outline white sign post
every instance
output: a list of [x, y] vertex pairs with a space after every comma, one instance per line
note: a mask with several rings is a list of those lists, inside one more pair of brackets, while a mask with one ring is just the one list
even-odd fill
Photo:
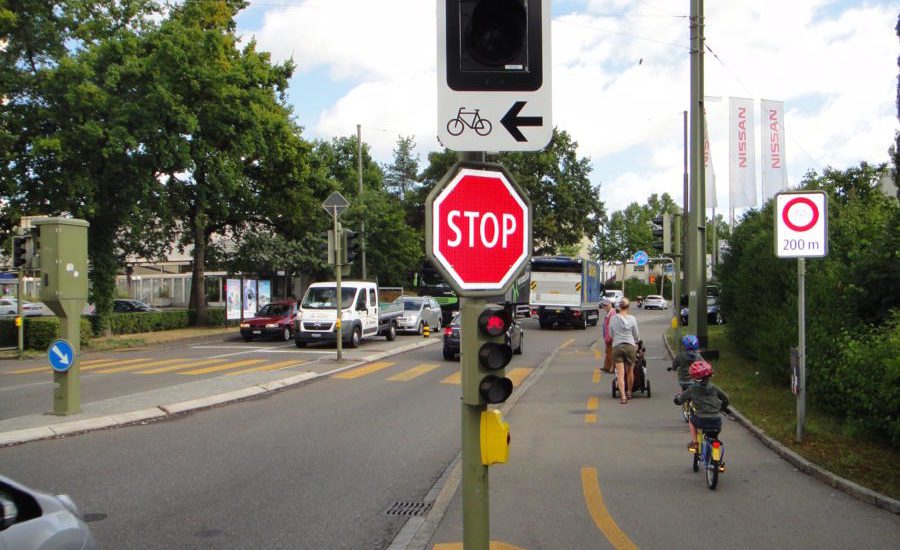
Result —
[[805, 257], [824, 257], [827, 253], [827, 197], [823, 191], [780, 192], [775, 198], [775, 252], [777, 257], [798, 259], [798, 347], [797, 414], [796, 441], [802, 442], [805, 425], [806, 402], [805, 295]]
[[[500, 1], [494, 8], [489, 1], [482, 7], [475, 1], [437, 0], [437, 125], [439, 141], [452, 151], [535, 151], [544, 148], [552, 139], [551, 95], [550, 0], [523, 0], [519, 14]], [[524, 57], [514, 59], [492, 71], [484, 70], [484, 65], [478, 66], [478, 52], [466, 52], [463, 45], [473, 41], [477, 50], [478, 29], [471, 28], [487, 21], [497, 23], [500, 31], [510, 31], [505, 25], [524, 25], [528, 28], [525, 34]], [[493, 38], [503, 33], [481, 28], [483, 36]], [[480, 10], [496, 10], [491, 16], [478, 20]]]

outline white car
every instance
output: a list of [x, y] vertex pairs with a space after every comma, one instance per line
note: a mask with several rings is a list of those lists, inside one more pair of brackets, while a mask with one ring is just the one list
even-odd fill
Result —
[[663, 310], [668, 308], [668, 302], [662, 296], [658, 295], [649, 295], [644, 298], [643, 303], [643, 309], [658, 309]]
[[[16, 299], [12, 298], [2, 298], [0, 301], [0, 316], [17, 315], [17, 307], [18, 303]], [[39, 316], [43, 315], [43, 306], [39, 303], [35, 303], [23, 302], [23, 316]]]
[[619, 308], [621, 304], [621, 301], [625, 294], [620, 290], [605, 290], [603, 294], [603, 298], [610, 301], [614, 308]]

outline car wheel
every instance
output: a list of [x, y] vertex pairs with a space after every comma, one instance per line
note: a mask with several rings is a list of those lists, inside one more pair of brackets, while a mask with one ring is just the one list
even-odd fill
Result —
[[354, 348], [358, 348], [360, 344], [361, 338], [361, 331], [359, 327], [354, 327], [351, 336], [350, 340], [347, 347]]
[[514, 354], [519, 355], [523, 354], [523, 348], [525, 336], [523, 332], [520, 336], [520, 340], [517, 347], [513, 352]]
[[283, 331], [282, 336], [283, 341], [289, 341], [292, 337], [291, 331], [289, 327], [285, 327]]
[[396, 338], [397, 331], [395, 323], [391, 322], [388, 328], [387, 332], [385, 336], [387, 341], [394, 341]]

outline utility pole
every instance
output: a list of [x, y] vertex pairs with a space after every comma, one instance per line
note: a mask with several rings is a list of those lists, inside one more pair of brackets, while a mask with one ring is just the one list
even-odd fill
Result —
[[[357, 124], [357, 129], [358, 147], [357, 151], [358, 161], [358, 187], [360, 204], [363, 204], [363, 184], [362, 161], [361, 129], [361, 125]], [[367, 280], [366, 269], [366, 246], [365, 231], [364, 214], [360, 224], [360, 233], [361, 263], [362, 267], [361, 276], [362, 280]]]
[[687, 243], [689, 310], [689, 332], [697, 335], [702, 348], [706, 348], [708, 341], [706, 316], [705, 267], [705, 180], [704, 145], [704, 80], [703, 57], [704, 40], [703, 35], [703, 0], [691, 0], [690, 13], [690, 57], [691, 78], [690, 93], [691, 98], [690, 111], [690, 208], [688, 214]]

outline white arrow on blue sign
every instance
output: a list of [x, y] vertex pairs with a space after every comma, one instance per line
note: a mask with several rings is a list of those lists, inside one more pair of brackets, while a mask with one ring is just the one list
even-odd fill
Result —
[[637, 266], [643, 266], [647, 264], [649, 260], [648, 254], [644, 251], [639, 251], [634, 254], [633, 258], [634, 262]]
[[74, 349], [71, 343], [64, 339], [58, 339], [53, 342], [48, 350], [48, 356], [50, 364], [54, 371], [59, 372], [67, 372], [75, 359], [75, 354]]

